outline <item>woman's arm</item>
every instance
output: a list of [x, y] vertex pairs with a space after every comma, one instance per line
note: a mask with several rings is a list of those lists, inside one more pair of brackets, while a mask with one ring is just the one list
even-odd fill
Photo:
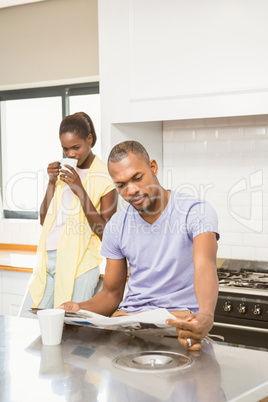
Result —
[[71, 172], [63, 169], [61, 170], [60, 179], [68, 184], [74, 194], [78, 196], [83, 210], [90, 226], [93, 232], [102, 240], [103, 232], [106, 224], [112, 216], [116, 212], [117, 206], [117, 193], [115, 189], [111, 191], [105, 195], [101, 198], [101, 204], [100, 213], [98, 213], [91, 201], [85, 189], [82, 184], [81, 180], [75, 169], [68, 165], [66, 165]]
[[60, 163], [58, 162], [54, 162], [49, 164], [47, 168], [47, 172], [49, 177], [49, 180], [45, 196], [43, 201], [40, 207], [40, 224], [43, 225], [49, 206], [54, 194], [55, 188], [56, 183], [59, 172], [60, 167]]
[[117, 209], [117, 199], [118, 197], [115, 189], [105, 195], [101, 198], [101, 202], [100, 215], [96, 210], [89, 197], [85, 190], [84, 190], [82, 195], [79, 197], [81, 205], [84, 211], [85, 215], [92, 230], [102, 241], [102, 237], [105, 226]]

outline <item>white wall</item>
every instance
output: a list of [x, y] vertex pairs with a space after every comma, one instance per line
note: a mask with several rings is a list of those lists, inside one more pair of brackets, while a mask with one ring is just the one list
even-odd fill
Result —
[[49, 84], [54, 85], [98, 80], [99, 71], [98, 54], [98, 17], [97, 0], [46, 0], [46, 1], [0, 9], [0, 52], [1, 56], [0, 71], [0, 90], [42, 86]]
[[163, 135], [163, 154], [164, 186], [179, 191], [186, 192], [205, 199], [213, 205], [218, 215], [219, 221], [219, 229], [221, 237], [219, 244], [218, 257], [227, 258], [258, 260], [268, 260], [268, 121], [268, 115], [263, 116], [255, 116], [189, 120], [164, 122]]

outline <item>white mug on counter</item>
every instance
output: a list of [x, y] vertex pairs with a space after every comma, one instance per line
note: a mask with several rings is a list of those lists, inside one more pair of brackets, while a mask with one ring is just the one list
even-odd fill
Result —
[[41, 336], [43, 345], [51, 346], [55, 345], [59, 345], [61, 342], [63, 329], [65, 310], [59, 309], [45, 309], [37, 312], [41, 332]]

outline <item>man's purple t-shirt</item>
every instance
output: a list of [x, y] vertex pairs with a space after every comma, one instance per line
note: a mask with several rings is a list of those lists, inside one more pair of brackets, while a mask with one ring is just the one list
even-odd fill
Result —
[[179, 310], [189, 310], [193, 312], [198, 312], [198, 303], [194, 292], [193, 281], [194, 270], [193, 261], [193, 240], [196, 235], [207, 232], [215, 232], [218, 240], [218, 222], [216, 213], [209, 203], [192, 197], [186, 194], [177, 193], [172, 191], [167, 206], [159, 218], [152, 224], [147, 223], [131, 205], [113, 215], [105, 228], [101, 250], [103, 256], [110, 259], [121, 259], [126, 257], [129, 263], [130, 273], [128, 284], [128, 291], [118, 309], [128, 312], [134, 312], [159, 308], [165, 308], [170, 311]]

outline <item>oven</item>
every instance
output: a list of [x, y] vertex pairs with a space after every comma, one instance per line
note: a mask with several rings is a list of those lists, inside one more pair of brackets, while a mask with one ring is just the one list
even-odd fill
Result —
[[258, 261], [230, 260], [223, 260], [218, 264], [219, 294], [215, 311], [214, 326], [210, 333], [213, 335], [220, 335], [226, 343], [236, 345], [268, 350], [268, 262]]

